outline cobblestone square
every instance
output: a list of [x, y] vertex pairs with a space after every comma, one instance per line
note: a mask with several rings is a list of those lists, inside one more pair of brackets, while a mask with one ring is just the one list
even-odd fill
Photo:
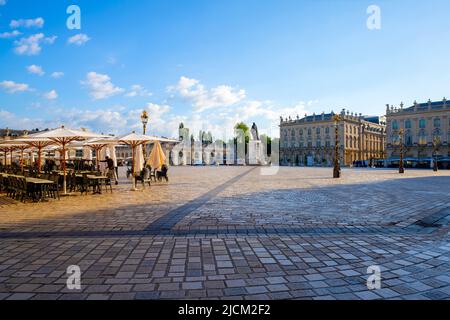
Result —
[[[353, 299], [450, 299], [450, 171], [408, 170], [402, 177], [395, 170], [373, 169], [344, 169], [342, 179], [332, 179], [332, 169], [281, 167], [275, 175], [268, 175], [258, 167], [172, 167], [170, 171], [170, 183], [157, 183], [133, 193], [130, 183], [123, 178], [113, 194], [63, 197], [60, 201], [40, 203], [15, 203], [0, 194], [0, 299]], [[66, 285], [68, 277], [67, 268], [73, 265], [81, 268], [81, 290], [69, 290]], [[381, 290], [368, 290], [369, 266], [379, 266], [381, 270]]]

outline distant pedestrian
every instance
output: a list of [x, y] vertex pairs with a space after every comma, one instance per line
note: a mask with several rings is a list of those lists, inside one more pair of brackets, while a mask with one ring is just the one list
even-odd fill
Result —
[[108, 156], [105, 157], [106, 160], [100, 162], [106, 162], [107, 166], [107, 171], [106, 173], [108, 178], [112, 179], [114, 180], [116, 185], [118, 185], [118, 181], [116, 172], [116, 168], [115, 168], [113, 159], [112, 159]]

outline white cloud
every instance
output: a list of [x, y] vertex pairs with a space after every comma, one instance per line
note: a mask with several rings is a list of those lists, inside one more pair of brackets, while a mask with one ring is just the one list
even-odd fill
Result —
[[[197, 80], [184, 77], [180, 79], [180, 83], [169, 90], [192, 102], [192, 108], [190, 113], [182, 113], [178, 110], [173, 108], [165, 101], [159, 104], [149, 103], [139, 108], [131, 108], [124, 106], [114, 106], [107, 109], [82, 108], [47, 110], [52, 118], [51, 123], [56, 127], [63, 123], [73, 128], [85, 127], [98, 132], [120, 134], [127, 133], [133, 130], [141, 133], [142, 127], [140, 116], [143, 109], [149, 112], [148, 134], [178, 137], [178, 127], [181, 121], [190, 129], [190, 133], [197, 139], [200, 130], [211, 131], [214, 137], [228, 141], [234, 135], [234, 126], [242, 120], [250, 126], [255, 121], [261, 134], [267, 134], [273, 137], [278, 137], [280, 116], [295, 118], [297, 114], [301, 117], [316, 104], [317, 100], [297, 103], [289, 106], [280, 106], [271, 101], [255, 100], [248, 100], [237, 94], [237, 98], [227, 96], [240, 91], [229, 87], [225, 89], [220, 86], [208, 90]], [[91, 96], [96, 100], [104, 99], [120, 93], [127, 95], [134, 91], [125, 90], [114, 85], [108, 75], [90, 72], [82, 82], [90, 91]], [[210, 108], [200, 108], [196, 102], [202, 102], [207, 101], [216, 105]], [[137, 92], [144, 87], [136, 85], [130, 88]], [[221, 95], [221, 99], [213, 98]], [[45, 111], [44, 106], [40, 109]]]
[[180, 79], [177, 85], [169, 87], [169, 92], [176, 92], [183, 98], [188, 100], [193, 104], [195, 112], [202, 112], [208, 109], [214, 108], [231, 106], [245, 99], [246, 95], [245, 90], [241, 90], [225, 85], [221, 85], [209, 90], [197, 80], [188, 78], [183, 76]]
[[141, 85], [133, 85], [130, 90], [125, 96], [128, 97], [135, 97], [140, 96], [138, 97], [152, 96], [152, 93], [151, 93]]
[[0, 127], [6, 127], [13, 128], [19, 130], [24, 129], [28, 129], [28, 130], [36, 128], [46, 128], [50, 126], [46, 126], [46, 121], [44, 121], [35, 117], [31, 118], [22, 115], [18, 116], [8, 111], [0, 109]]
[[90, 90], [91, 97], [95, 100], [99, 100], [108, 98], [117, 94], [124, 92], [124, 89], [116, 86], [111, 82], [111, 78], [105, 74], [101, 74], [94, 72], [89, 72], [87, 75], [86, 80], [81, 83], [87, 86]]
[[58, 95], [56, 91], [55, 90], [51, 90], [51, 91], [44, 94], [43, 96], [48, 100], [54, 100], [58, 98]]
[[46, 73], [43, 70], [41, 66], [33, 65], [31, 65], [27, 67], [28, 72], [32, 74], [36, 74], [37, 75], [42, 76]]
[[13, 32], [5, 32], [0, 34], [0, 39], [5, 39], [12, 38], [22, 35], [22, 33], [16, 30], [11, 31]]
[[64, 73], [62, 72], [53, 72], [51, 75], [52, 78], [57, 79], [58, 79], [64, 76]]
[[[226, 108], [222, 111], [210, 110], [203, 113], [191, 113], [187, 115], [179, 115], [167, 104], [148, 103], [142, 107], [130, 109], [120, 105], [105, 109], [86, 109], [80, 108], [66, 109], [51, 109], [52, 120], [44, 121], [38, 119], [34, 122], [30, 121], [22, 128], [47, 127], [55, 127], [64, 124], [72, 128], [86, 127], [96, 132], [104, 133], [123, 134], [132, 131], [141, 132], [142, 128], [140, 117], [142, 110], [146, 110], [150, 116], [147, 134], [154, 135], [160, 135], [178, 138], [178, 125], [183, 122], [197, 140], [200, 130], [212, 132], [215, 139], [223, 139], [227, 141], [233, 136], [236, 123], [243, 121], [249, 125], [253, 122], [257, 123], [261, 134], [265, 133], [277, 138], [279, 134], [279, 114], [294, 116], [306, 112], [307, 103], [302, 103], [289, 107], [276, 107], [271, 101], [250, 101], [230, 109]], [[41, 107], [42, 112], [47, 111]]]
[[56, 36], [49, 37], [45, 37], [44, 33], [38, 33], [40, 34], [35, 34], [27, 38], [22, 38], [14, 42], [16, 54], [21, 55], [37, 55], [42, 51], [41, 43], [48, 44], [53, 44], [57, 38]]
[[13, 81], [2, 81], [4, 82], [0, 82], [0, 87], [1, 87], [8, 93], [13, 94], [19, 92], [29, 91], [30, 89], [28, 84], [18, 83], [17, 83]]
[[78, 34], [69, 38], [68, 41], [69, 44], [73, 44], [78, 46], [82, 46], [83, 45], [90, 40], [92, 39], [85, 34]]
[[6, 5], [6, 0], [0, 0], [0, 6]]
[[36, 28], [41, 28], [43, 27], [45, 22], [43, 18], [39, 17], [40, 18], [32, 19], [26, 19], [12, 20], [10, 23], [10, 27], [14, 29], [22, 27], [29, 28], [35, 27]]
[[53, 37], [48, 37], [44, 38], [44, 43], [49, 44], [54, 44], [55, 40], [56, 42], [57, 36], [51, 36]]

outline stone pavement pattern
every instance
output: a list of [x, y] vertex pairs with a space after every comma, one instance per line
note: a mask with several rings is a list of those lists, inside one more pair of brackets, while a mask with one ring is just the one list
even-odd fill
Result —
[[[157, 183], [141, 192], [131, 192], [125, 181], [111, 194], [68, 197], [61, 200], [35, 204], [12, 204], [0, 195], [0, 299], [297, 299], [450, 299], [450, 172], [409, 171], [402, 177], [392, 170], [344, 170], [342, 180], [330, 179], [331, 169], [313, 168], [283, 168], [274, 176], [261, 175], [260, 168], [242, 167], [171, 167], [171, 183]], [[366, 286], [367, 266], [378, 265], [382, 268], [382, 289], [369, 291]], [[82, 290], [68, 290], [66, 268], [71, 265], [79, 265], [82, 272]]]

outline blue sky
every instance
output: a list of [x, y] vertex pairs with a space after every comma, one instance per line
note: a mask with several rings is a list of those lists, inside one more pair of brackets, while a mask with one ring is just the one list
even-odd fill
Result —
[[[139, 113], [145, 108], [151, 113], [150, 133], [176, 137], [178, 124], [182, 121], [195, 132], [201, 129], [213, 131], [216, 137], [222, 137], [237, 121], [256, 122], [262, 131], [277, 137], [279, 116], [294, 116], [346, 108], [362, 114], [380, 115], [385, 112], [385, 103], [410, 105], [414, 101], [440, 100], [449, 93], [449, 68], [450, 3], [446, 0], [418, 1], [401, 0], [379, 1], [333, 0], [202, 0], [178, 1], [110, 0], [106, 1], [0, 0], [0, 127], [24, 129], [60, 126], [86, 127], [105, 133], [122, 133], [139, 129]], [[81, 8], [82, 30], [68, 30], [66, 8], [74, 3]], [[366, 26], [368, 6], [374, 4], [381, 8], [381, 30], [369, 30]]]

